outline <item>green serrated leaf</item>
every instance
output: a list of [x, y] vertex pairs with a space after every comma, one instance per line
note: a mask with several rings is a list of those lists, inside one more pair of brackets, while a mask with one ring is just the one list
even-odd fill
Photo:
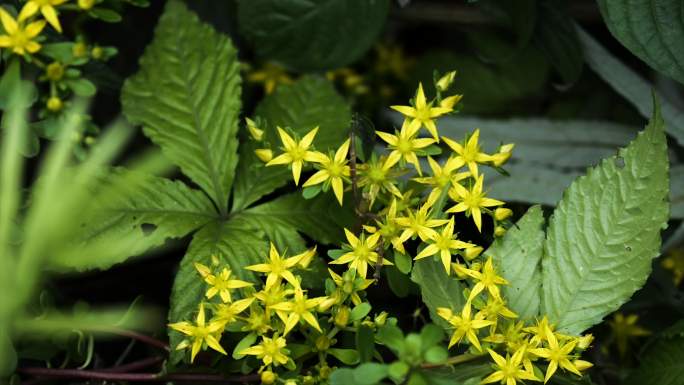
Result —
[[444, 328], [450, 328], [448, 322], [437, 315], [436, 310], [439, 306], [449, 308], [456, 312], [460, 311], [465, 303], [462, 293], [463, 288], [459, 281], [454, 278], [447, 275], [442, 264], [433, 258], [425, 258], [415, 263], [412, 271], [411, 280], [419, 285], [423, 301], [429, 310], [432, 321], [436, 324]]
[[663, 339], [659, 339], [653, 344], [641, 355], [640, 366], [633, 371], [625, 382], [628, 385], [677, 385], [681, 384], [684, 377], [684, 338]]
[[598, 3], [604, 20], [612, 35], [634, 54], [653, 68], [671, 77], [684, 84], [684, 50], [681, 45], [684, 40], [684, 24], [681, 17], [684, 10], [684, 4], [677, 0], [638, 0], [625, 2], [620, 0], [599, 0]]
[[[238, 277], [248, 280], [253, 279], [253, 275], [242, 267], [257, 263], [267, 254], [268, 243], [262, 239], [261, 234], [255, 231], [219, 222], [212, 222], [195, 234], [186, 254], [181, 262], [179, 270], [175, 278], [170, 300], [169, 322], [176, 322], [193, 319], [198, 305], [205, 294], [205, 285], [195, 268], [193, 263], [198, 262], [210, 266], [212, 261], [212, 255], [218, 257], [221, 264], [227, 265]], [[181, 334], [169, 329], [170, 344], [175, 347], [182, 339]], [[175, 364], [182, 359], [184, 352], [179, 352], [172, 349], [171, 360]]]
[[240, 0], [238, 4], [238, 20], [241, 31], [252, 44], [258, 55], [264, 58], [280, 62], [294, 69], [302, 71], [316, 71], [342, 67], [358, 59], [372, 46], [383, 27], [389, 8], [389, 0], [323, 0], [304, 2], [293, 0]]
[[542, 310], [561, 331], [577, 335], [600, 321], [607, 314], [616, 310], [643, 284], [650, 272], [651, 260], [659, 254], [661, 243], [660, 232], [666, 225], [668, 217], [668, 160], [663, 121], [657, 104], [652, 119], [644, 131], [626, 148], [620, 150], [617, 156], [604, 160], [599, 166], [588, 170], [587, 175], [579, 178], [569, 187], [550, 219], [542, 264]]
[[267, 203], [247, 209], [235, 215], [230, 221], [247, 221], [254, 227], [262, 228], [268, 234], [272, 228], [287, 229], [296, 234], [295, 228], [319, 242], [329, 244], [342, 242], [343, 238], [343, 227], [353, 222], [352, 210], [343, 209], [331, 195], [322, 195], [307, 201], [298, 193], [293, 193], [278, 198]]
[[[277, 155], [282, 144], [276, 130], [276, 126], [289, 127], [301, 137], [318, 125], [319, 130], [314, 142], [315, 149], [324, 152], [336, 148], [346, 139], [351, 119], [351, 113], [349, 105], [335, 90], [330, 82], [320, 77], [306, 76], [291, 85], [279, 86], [275, 92], [267, 97], [257, 106], [255, 115], [264, 119], [268, 124], [263, 128], [265, 137]], [[234, 188], [233, 211], [242, 210], [258, 200], [263, 196], [292, 181], [292, 172], [283, 166], [266, 167], [254, 154], [254, 150], [263, 145], [250, 142], [241, 146], [239, 168]]]
[[181, 182], [143, 174], [136, 174], [121, 170], [103, 180], [99, 188], [107, 194], [93, 194], [97, 209], [93, 211], [93, 215], [82, 219], [82, 230], [74, 242], [85, 245], [107, 241], [115, 242], [123, 238], [138, 238], [139, 242], [132, 244], [125, 250], [119, 250], [105, 258], [94, 259], [90, 255], [78, 253], [58, 254], [53, 257], [52, 262], [63, 268], [87, 269], [92, 268], [105, 268], [120, 262], [133, 255], [140, 255], [152, 247], [162, 245], [168, 238], [180, 238], [218, 217], [215, 208], [203, 192], [189, 188]]
[[222, 213], [226, 213], [229, 194], [237, 162], [237, 142], [238, 118], [241, 106], [240, 95], [240, 71], [236, 51], [229, 39], [202, 22], [179, 1], [169, 1], [156, 29], [155, 38], [147, 48], [140, 61], [140, 72], [127, 80], [122, 91], [123, 112], [131, 122], [142, 125], [144, 133], [154, 142], [160, 146], [167, 157], [178, 165], [184, 173], [207, 192]]
[[545, 220], [540, 206], [533, 206], [527, 212], [516, 224], [508, 230], [503, 238], [497, 240], [485, 251], [484, 256], [492, 257], [501, 274], [510, 283], [502, 287], [503, 293], [510, 308], [523, 320], [533, 320], [539, 315], [541, 292], [541, 277], [540, 262], [542, 257], [545, 234], [543, 228]]

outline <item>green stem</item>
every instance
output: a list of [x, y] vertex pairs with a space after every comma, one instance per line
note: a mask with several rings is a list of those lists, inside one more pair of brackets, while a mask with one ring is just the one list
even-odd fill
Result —
[[485, 356], [485, 354], [472, 354], [467, 353], [456, 356], [450, 357], [443, 363], [433, 364], [425, 363], [421, 365], [421, 369], [431, 369], [438, 368], [446, 366], [450, 366], [459, 364], [475, 360]]

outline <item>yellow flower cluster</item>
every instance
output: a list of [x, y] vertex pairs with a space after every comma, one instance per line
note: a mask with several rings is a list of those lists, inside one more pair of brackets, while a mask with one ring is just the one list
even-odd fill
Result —
[[[288, 346], [288, 338], [293, 334], [297, 334], [296, 341], [301, 344], [304, 337], [318, 354], [319, 376], [327, 376], [330, 370], [327, 363], [328, 349], [336, 343], [335, 335], [343, 330], [353, 330], [350, 321], [351, 306], [363, 303], [363, 292], [373, 281], [357, 276], [353, 269], [340, 275], [329, 269], [330, 278], [326, 284], [326, 296], [311, 297], [302, 286], [300, 273], [305, 271], [316, 256], [316, 247], [291, 257], [283, 256], [272, 243], [266, 262], [245, 267], [245, 269], [261, 274], [265, 279], [256, 284], [236, 279], [229, 267], [221, 267], [218, 258], [214, 257], [211, 267], [198, 263], [194, 264], [199, 277], [206, 286], [205, 300], [199, 304], [195, 323], [185, 321], [169, 324], [171, 328], [185, 335], [185, 339], [177, 345], [175, 349], [190, 349], [192, 362], [202, 349], [209, 348], [223, 354], [228, 354], [220, 342], [225, 332], [247, 333], [256, 344], [235, 350], [238, 356], [255, 356], [262, 364], [260, 371], [264, 376], [269, 378], [275, 375], [273, 371], [279, 365], [291, 369], [295, 366]], [[368, 318], [363, 322], [372, 326], [386, 318], [386, 314], [381, 314], [372, 321]], [[212, 314], [207, 318], [207, 310]]]

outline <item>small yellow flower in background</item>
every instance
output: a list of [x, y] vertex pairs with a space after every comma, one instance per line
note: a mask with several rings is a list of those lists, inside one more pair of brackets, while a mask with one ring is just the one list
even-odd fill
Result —
[[78, 0], [78, 7], [84, 10], [89, 10], [94, 6], [95, 2], [95, 0]]
[[486, 303], [480, 310], [484, 319], [496, 322], [499, 318], [499, 316], [506, 318], [513, 319], [519, 317], [514, 312], [507, 307], [505, 302], [501, 299], [497, 299], [492, 296], [488, 298]]
[[305, 294], [304, 290], [297, 288], [295, 290], [294, 297], [287, 302], [283, 302], [272, 306], [273, 310], [280, 311], [277, 313], [280, 317], [283, 313], [287, 314], [287, 318], [282, 320], [285, 324], [284, 335], [286, 335], [302, 320], [320, 332], [322, 332], [316, 317], [312, 312], [325, 298], [324, 297], [308, 298]]
[[63, 102], [60, 98], [56, 96], [51, 96], [53, 97], [48, 98], [46, 105], [47, 109], [52, 112], [57, 112], [63, 109]]
[[188, 322], [181, 322], [169, 324], [171, 328], [182, 333], [191, 338], [192, 342], [187, 339], [181, 342], [176, 348], [176, 350], [181, 350], [191, 346], [191, 362], [193, 362], [196, 355], [205, 344], [211, 348], [225, 355], [227, 354], [220, 344], [218, 340], [214, 334], [218, 334], [223, 327], [223, 324], [212, 322], [206, 324], [205, 318], [204, 305], [200, 303], [195, 325]]
[[524, 354], [524, 349], [520, 349], [516, 350], [512, 357], [507, 355], [506, 359], [491, 349], [487, 349], [487, 350], [494, 361], [497, 370], [481, 381], [480, 384], [485, 384], [499, 382], [502, 384], [511, 385], [516, 385], [516, 381], [525, 380], [540, 381], [534, 374], [522, 368], [521, 366]]
[[255, 346], [250, 347], [239, 352], [242, 355], [254, 355], [264, 363], [264, 365], [285, 365], [289, 359], [287, 355], [288, 352], [286, 348], [286, 339], [276, 335], [272, 338], [262, 337], [262, 342]]
[[437, 234], [433, 228], [447, 224], [450, 221], [446, 219], [430, 219], [431, 214], [430, 210], [431, 206], [426, 203], [425, 202], [417, 211], [407, 210], [407, 217], [400, 217], [396, 218], [396, 223], [405, 228], [399, 239], [403, 242], [416, 235], [424, 242], [426, 242]]
[[13, 52], [19, 55], [23, 55], [26, 53], [34, 53], [40, 50], [41, 45], [32, 39], [38, 36], [45, 26], [46, 22], [42, 20], [33, 22], [25, 26], [21, 22], [14, 19], [4, 8], [0, 7], [0, 20], [7, 35], [0, 35], [0, 47], [5, 48], [11, 48]]
[[18, 18], [19, 22], [22, 22], [40, 11], [47, 22], [59, 32], [61, 33], [62, 29], [59, 21], [55, 7], [66, 2], [68, 0], [29, 0], [24, 6], [20, 12]]
[[471, 303], [467, 302], [459, 315], [453, 314], [452, 310], [448, 308], [437, 308], [438, 315], [446, 320], [454, 328], [454, 332], [449, 342], [449, 348], [458, 343], [465, 337], [466, 337], [472, 346], [481, 351], [481, 346], [477, 337], [477, 329], [483, 328], [492, 325], [494, 322], [482, 319], [481, 316], [477, 315], [473, 319], [471, 312]]
[[453, 216], [448, 222], [446, 226], [442, 229], [441, 233], [434, 232], [430, 238], [427, 246], [413, 259], [417, 260], [434, 255], [438, 253], [448, 276], [450, 274], [452, 250], [457, 250], [475, 246], [472, 244], [455, 239], [454, 232], [454, 221]]
[[261, 141], [263, 139], [264, 131], [256, 126], [256, 124], [253, 120], [249, 118], [245, 118], [247, 128], [252, 138], [257, 141]]
[[344, 192], [343, 179], [350, 176], [350, 168], [347, 164], [347, 156], [351, 140], [347, 139], [337, 150], [332, 158], [316, 151], [311, 157], [311, 161], [320, 165], [320, 169], [309, 178], [303, 185], [303, 187], [313, 186], [322, 183], [330, 183], [334, 193], [340, 205], [342, 205]]
[[235, 279], [231, 279], [232, 271], [229, 269], [224, 267], [220, 273], [215, 275], [211, 273], [209, 268], [202, 264], [196, 262], [195, 265], [196, 270], [203, 276], [204, 280], [210, 287], [206, 293], [206, 297], [209, 299], [213, 298], [216, 294], [219, 294], [223, 302], [227, 303], [232, 301], [231, 294], [231, 290], [251, 286], [251, 283]]
[[673, 282], [675, 286], [679, 286], [684, 280], [684, 250], [680, 249], [674, 249], [668, 253], [666, 257], [662, 259], [661, 265], [664, 268], [671, 271], [673, 275]]
[[403, 242], [400, 237], [402, 229], [396, 221], [397, 209], [397, 202], [396, 198], [393, 198], [391, 204], [386, 210], [383, 221], [376, 219], [377, 228], [374, 226], [364, 225], [363, 228], [370, 234], [378, 232], [385, 241], [389, 241], [393, 248], [403, 254], [406, 254]]
[[564, 369], [570, 371], [578, 376], [582, 375], [574, 363], [570, 361], [572, 351], [574, 350], [577, 343], [577, 340], [572, 340], [561, 346], [556, 337], [549, 327], [547, 326], [546, 334], [548, 347], [546, 348], [540, 348], [530, 349], [531, 353], [539, 357], [545, 358], [549, 363], [546, 373], [544, 382], [546, 383], [556, 371], [559, 366]]
[[296, 186], [298, 184], [304, 162], [307, 161], [311, 162], [315, 160], [315, 152], [309, 150], [318, 131], [318, 127], [316, 127], [310, 131], [298, 142], [293, 139], [290, 135], [281, 128], [277, 127], [278, 132], [282, 142], [283, 146], [285, 152], [269, 161], [266, 166], [280, 165], [287, 164], [291, 164], [293, 176]]
[[299, 287], [299, 282], [291, 271], [289, 270], [297, 265], [302, 258], [302, 254], [288, 258], [283, 258], [278, 252], [274, 244], [271, 242], [269, 254], [268, 263], [247, 266], [246, 269], [257, 272], [267, 274], [266, 284], [263, 289], [267, 290], [275, 285], [279, 285], [282, 279], [284, 279], [295, 287]]
[[271, 94], [279, 84], [288, 84], [292, 83], [292, 79], [283, 67], [272, 63], [266, 63], [262, 68], [252, 72], [247, 76], [247, 80], [250, 82], [263, 84], [265, 94]]
[[73, 56], [77, 58], [84, 57], [87, 55], [88, 49], [87, 45], [82, 41], [77, 41], [72, 47], [72, 52]]
[[531, 343], [537, 345], [542, 343], [548, 340], [547, 331], [548, 330], [554, 331], [554, 326], [550, 324], [547, 316], [546, 315], [539, 319], [538, 319], [535, 325], [531, 326], [525, 328], [524, 331], [532, 334]]
[[[366, 278], [369, 263], [377, 264], [379, 256], [375, 250], [381, 235], [378, 233], [373, 234], [366, 238], [366, 235], [362, 233], [359, 239], [353, 233], [344, 228], [347, 240], [351, 250], [336, 260], [329, 262], [331, 264], [349, 264], [349, 269], [355, 269], [360, 277]], [[392, 263], [383, 258], [383, 265], [392, 265]]]
[[481, 215], [482, 208], [498, 206], [505, 204], [502, 201], [486, 197], [483, 191], [483, 185], [484, 175], [478, 175], [475, 182], [469, 190], [457, 183], [453, 184], [449, 192], [450, 197], [458, 203], [445, 212], [452, 213], [465, 212], [472, 217], [477, 229], [481, 232], [482, 219]]
[[46, 67], [45, 76], [48, 80], [53, 81], [58, 81], [62, 79], [64, 75], [65, 71], [65, 67], [62, 63], [58, 62], [52, 62]]
[[392, 168], [392, 164], [388, 163], [388, 158], [384, 157], [377, 157], [373, 154], [368, 162], [357, 165], [358, 178], [358, 186], [368, 190], [366, 194], [369, 201], [369, 207], [372, 207], [379, 193], [387, 191], [396, 197], [402, 198], [402, 192], [396, 187], [398, 174]]
[[636, 337], [642, 337], [650, 335], [650, 331], [638, 325], [638, 315], [632, 314], [626, 316], [621, 313], [616, 313], [612, 320], [608, 321], [608, 325], [610, 326], [616, 346], [621, 357], [625, 357], [630, 343], [630, 340]]
[[416, 151], [425, 148], [434, 143], [434, 139], [424, 138], [417, 138], [416, 135], [420, 127], [420, 124], [409, 123], [409, 121], [405, 120], [399, 132], [393, 135], [385, 132], [376, 131], [376, 134], [384, 141], [388, 143], [388, 147], [391, 151], [386, 162], [387, 167], [393, 167], [399, 160], [403, 159], [414, 166], [419, 175], [422, 175], [421, 167], [417, 157]]
[[498, 285], [504, 285], [509, 283], [503, 277], [498, 276], [494, 268], [491, 256], [485, 263], [481, 272], [469, 269], [463, 269], [463, 272], [474, 279], [477, 283], [473, 286], [468, 300], [470, 301], [480, 293], [486, 289], [491, 296], [497, 299], [501, 300], [500, 291]]
[[[253, 295], [264, 307], [265, 312], [267, 317], [271, 318], [270, 317], [273, 310], [273, 306], [284, 301], [286, 297], [292, 294], [294, 290], [285, 288], [284, 285], [273, 285], [268, 289], [264, 289], [258, 292]], [[285, 318], [284, 313], [281, 314], [281, 318]]]
[[479, 140], [479, 129], [476, 129], [470, 137], [462, 144], [447, 137], [441, 137], [444, 141], [456, 154], [455, 158], [458, 162], [459, 169], [462, 165], [467, 165], [472, 176], [475, 177], [478, 175], [478, 169], [477, 164], [485, 164], [492, 161], [492, 156], [484, 153], [480, 151]]
[[413, 64], [414, 60], [406, 57], [401, 46], [397, 45], [381, 45], [376, 46], [377, 59], [375, 65], [375, 69], [378, 73], [383, 74], [389, 73], [400, 79], [405, 79], [408, 75], [408, 71]]
[[415, 106], [391, 106], [391, 108], [399, 112], [409, 118], [412, 118], [411, 125], [418, 124], [424, 126], [433, 137], [435, 141], [439, 142], [439, 136], [434, 119], [440, 116], [452, 111], [452, 109], [443, 107], [433, 107], [427, 103], [422, 84], [420, 82], [415, 98]]

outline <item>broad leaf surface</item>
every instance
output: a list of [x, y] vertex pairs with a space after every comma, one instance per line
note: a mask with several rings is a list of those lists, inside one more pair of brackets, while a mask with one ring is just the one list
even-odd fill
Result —
[[462, 292], [463, 288], [459, 281], [453, 277], [447, 275], [442, 263], [433, 258], [426, 258], [415, 262], [411, 275], [411, 280], [419, 285], [422, 299], [429, 310], [432, 321], [436, 324], [446, 328], [450, 328], [449, 323], [436, 313], [436, 309], [440, 307], [450, 308], [455, 312], [460, 312], [465, 303], [465, 299]]
[[510, 309], [514, 311], [522, 320], [533, 320], [539, 315], [541, 287], [541, 277], [540, 262], [542, 257], [545, 234], [543, 229], [544, 221], [543, 213], [540, 206], [533, 206], [528, 211], [515, 225], [509, 229], [503, 238], [496, 240], [483, 255], [492, 257], [501, 274], [510, 283], [501, 287]]
[[653, 118], [645, 130], [626, 148], [620, 150], [617, 156], [606, 159], [598, 166], [588, 170], [587, 175], [579, 178], [568, 188], [550, 220], [542, 263], [543, 289], [542, 312], [564, 332], [574, 334], [580, 333], [602, 320], [605, 315], [618, 309], [645, 281], [650, 272], [652, 259], [658, 255], [661, 245], [660, 232], [666, 225], [668, 217], [668, 162], [663, 120], [656, 105]]
[[631, 385], [680, 385], [684, 376], [684, 337], [676, 337], [672, 338], [661, 338], [649, 347], [642, 355], [639, 367], [635, 369], [627, 379], [626, 384]]
[[257, 54], [264, 58], [277, 61], [299, 71], [315, 71], [343, 67], [360, 58], [375, 42], [384, 25], [389, 10], [389, 0], [316, 0], [310, 1], [288, 0], [239, 0], [238, 5], [238, 18], [240, 30], [251, 43]]
[[237, 162], [237, 139], [238, 119], [241, 106], [240, 71], [236, 51], [228, 38], [202, 22], [180, 2], [169, 1], [155, 31], [155, 37], [140, 60], [140, 72], [127, 80], [122, 91], [123, 112], [132, 123], [143, 125], [144, 134], [161, 147], [166, 156], [178, 165], [185, 174], [206, 191], [222, 212], [225, 212]]

